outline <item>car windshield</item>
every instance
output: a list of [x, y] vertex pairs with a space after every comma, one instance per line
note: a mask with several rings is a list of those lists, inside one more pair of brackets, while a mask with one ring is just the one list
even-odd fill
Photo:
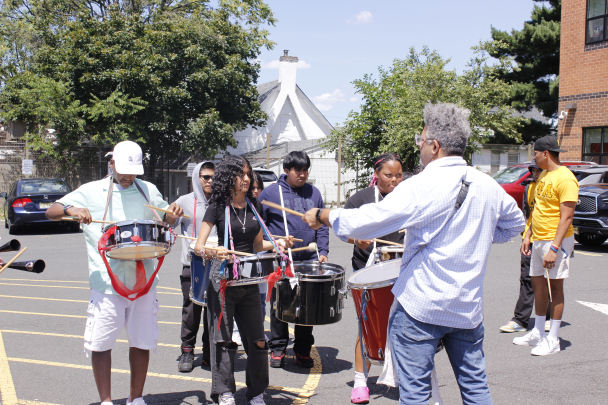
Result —
[[68, 193], [69, 189], [67, 185], [64, 181], [60, 180], [33, 180], [19, 183], [18, 195], [46, 194]]
[[261, 177], [263, 182], [273, 182], [278, 180], [276, 174], [267, 172], [257, 172]]
[[492, 176], [499, 184], [509, 184], [514, 182], [521, 178], [527, 171], [528, 173], [528, 168], [524, 166], [525, 167], [510, 167], [506, 169], [502, 170], [498, 172]]

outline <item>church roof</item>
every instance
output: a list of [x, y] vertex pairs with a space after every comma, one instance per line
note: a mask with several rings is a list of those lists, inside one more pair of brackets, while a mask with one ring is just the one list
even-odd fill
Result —
[[274, 89], [279, 88], [280, 90], [280, 84], [278, 80], [273, 81], [261, 84], [257, 86], [258, 94], [259, 94], [258, 99], [259, 102], [262, 103]]

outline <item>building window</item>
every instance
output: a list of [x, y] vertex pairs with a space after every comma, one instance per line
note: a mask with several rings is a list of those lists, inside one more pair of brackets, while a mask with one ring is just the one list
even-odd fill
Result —
[[585, 43], [590, 44], [602, 41], [608, 40], [608, 33], [606, 28], [608, 27], [608, 0], [587, 0], [586, 33]]
[[510, 153], [508, 155], [508, 165], [509, 167], [514, 165], [519, 164], [519, 153], [514, 153], [516, 154]]
[[585, 128], [583, 134], [583, 160], [590, 161], [600, 164], [608, 164], [608, 127], [601, 128]]

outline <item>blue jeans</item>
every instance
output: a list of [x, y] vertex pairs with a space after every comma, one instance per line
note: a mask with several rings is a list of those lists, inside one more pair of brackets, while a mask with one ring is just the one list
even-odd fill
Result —
[[441, 338], [460, 388], [463, 404], [491, 405], [492, 401], [485, 371], [486, 366], [483, 348], [484, 329], [483, 322], [473, 329], [459, 329], [423, 323], [412, 318], [401, 305], [397, 305], [390, 321], [389, 335], [399, 380], [400, 404], [407, 405], [427, 405], [430, 397], [431, 374], [434, 364], [435, 351]]

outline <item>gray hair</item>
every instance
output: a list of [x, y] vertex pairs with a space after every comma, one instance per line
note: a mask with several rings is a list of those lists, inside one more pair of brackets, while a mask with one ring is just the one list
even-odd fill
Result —
[[468, 119], [470, 115], [470, 110], [458, 107], [457, 105], [449, 103], [436, 103], [438, 104], [427, 103], [424, 108], [424, 120], [427, 127], [426, 139], [437, 140], [441, 147], [448, 156], [461, 156], [464, 154], [471, 131]]

